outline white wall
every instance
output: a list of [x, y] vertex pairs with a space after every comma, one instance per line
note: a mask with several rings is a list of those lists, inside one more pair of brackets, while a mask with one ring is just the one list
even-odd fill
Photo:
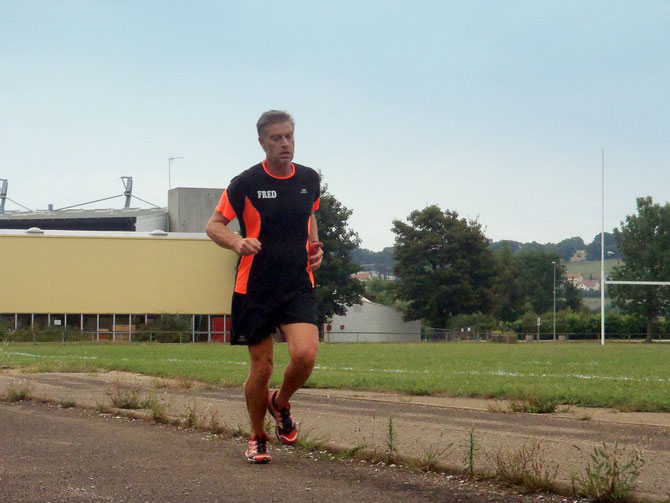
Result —
[[401, 313], [391, 307], [371, 302], [363, 298], [363, 304], [351, 306], [344, 316], [335, 315], [331, 323], [331, 330], [324, 329], [324, 341], [329, 342], [419, 342], [421, 338], [421, 321], [404, 322]]

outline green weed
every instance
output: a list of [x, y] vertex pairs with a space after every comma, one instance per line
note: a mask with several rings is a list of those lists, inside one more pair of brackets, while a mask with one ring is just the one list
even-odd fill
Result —
[[479, 449], [479, 445], [476, 439], [474, 426], [469, 431], [468, 438], [465, 445], [466, 451], [463, 457], [462, 461], [466, 472], [471, 478], [475, 478], [475, 455]]
[[11, 403], [21, 401], [27, 400], [31, 399], [31, 389], [29, 385], [25, 383], [21, 383], [20, 385], [16, 385], [15, 383], [11, 383], [8, 388], [6, 400]]
[[635, 486], [636, 482], [644, 465], [643, 450], [636, 447], [630, 451], [616, 442], [610, 446], [604, 443], [600, 446], [595, 447], [586, 466], [584, 473], [572, 476], [573, 490], [577, 496], [589, 498], [593, 502], [611, 503], [624, 502]]
[[439, 460], [447, 454], [451, 449], [454, 443], [452, 442], [442, 447], [440, 447], [443, 437], [443, 432], [437, 440], [432, 442], [428, 445], [425, 448], [423, 457], [415, 462], [416, 468], [421, 471], [427, 472], [434, 471], [438, 468]]
[[386, 451], [386, 457], [388, 464], [394, 463], [398, 453], [397, 442], [397, 432], [393, 424], [393, 418], [389, 417], [388, 425], [386, 435], [385, 441]]
[[510, 409], [514, 412], [535, 413], [539, 414], [550, 413], [554, 413], [558, 405], [558, 400], [538, 395], [537, 396], [533, 396], [520, 400], [513, 400], [510, 404]]
[[111, 402], [112, 406], [121, 409], [139, 409], [143, 408], [142, 404], [139, 397], [140, 392], [138, 387], [127, 388], [119, 382], [114, 382], [108, 389], [106, 393]]
[[491, 461], [496, 471], [496, 476], [506, 484], [517, 486], [528, 492], [551, 491], [558, 472], [558, 465], [551, 466], [542, 457], [540, 444], [536, 442], [529, 445], [525, 443], [520, 449], [510, 452], [499, 451]]

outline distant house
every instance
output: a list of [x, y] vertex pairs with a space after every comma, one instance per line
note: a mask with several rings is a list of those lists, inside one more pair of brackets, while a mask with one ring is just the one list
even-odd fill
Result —
[[576, 285], [577, 289], [590, 292], [595, 292], [600, 291], [600, 282], [597, 280], [587, 280], [585, 279]]
[[571, 283], [574, 286], [576, 286], [584, 281], [585, 278], [584, 278], [582, 274], [578, 273], [570, 273], [568, 274], [567, 275], [567, 281]]
[[368, 281], [372, 279], [377, 278], [379, 277], [377, 273], [374, 271], [359, 271], [359, 272], [352, 274], [351, 277], [360, 281]]
[[344, 316], [335, 315], [330, 323], [325, 325], [323, 330], [325, 342], [421, 342], [421, 321], [404, 322], [402, 313], [389, 306], [372, 302], [362, 297], [362, 304], [350, 306]]

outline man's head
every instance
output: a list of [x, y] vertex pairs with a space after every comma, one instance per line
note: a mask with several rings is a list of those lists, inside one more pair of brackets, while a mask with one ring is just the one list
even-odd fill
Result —
[[257, 123], [257, 129], [259, 137], [259, 142], [266, 153], [267, 160], [271, 163], [277, 166], [287, 166], [292, 161], [294, 153], [294, 122], [292, 117], [286, 112], [274, 110], [270, 110], [262, 114]]

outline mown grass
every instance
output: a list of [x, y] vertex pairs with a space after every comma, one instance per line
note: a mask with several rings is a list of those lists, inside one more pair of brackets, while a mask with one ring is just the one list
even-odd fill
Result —
[[[515, 400], [538, 399], [564, 404], [613, 407], [621, 410], [670, 411], [670, 345], [610, 343], [603, 347], [590, 343], [552, 343], [504, 345], [479, 343], [355, 344], [324, 344], [320, 346], [317, 366], [307, 385], [313, 387], [390, 391], [420, 395], [437, 395], [504, 398]], [[247, 351], [245, 347], [214, 344], [48, 344], [13, 343], [0, 346], [0, 365], [22, 366], [38, 371], [90, 372], [98, 369], [128, 371], [187, 380], [194, 379], [220, 386], [240, 386], [247, 376]], [[279, 343], [275, 351], [275, 371], [271, 385], [278, 384], [287, 361], [287, 346]]]

